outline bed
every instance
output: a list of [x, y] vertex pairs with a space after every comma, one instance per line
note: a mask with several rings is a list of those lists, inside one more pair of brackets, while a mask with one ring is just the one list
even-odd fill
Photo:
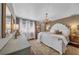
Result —
[[58, 54], [63, 54], [65, 52], [67, 44], [69, 43], [69, 38], [70, 30], [66, 25], [59, 23], [55, 23], [57, 24], [54, 24], [51, 28], [49, 32], [41, 32], [38, 34], [38, 38], [37, 41], [40, 42], [41, 42], [50, 47], [54, 49], [60, 53]]

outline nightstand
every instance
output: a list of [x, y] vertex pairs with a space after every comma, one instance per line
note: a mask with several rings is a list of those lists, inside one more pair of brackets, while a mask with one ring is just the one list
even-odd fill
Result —
[[79, 43], [79, 34], [71, 34], [70, 37], [70, 41], [72, 42]]

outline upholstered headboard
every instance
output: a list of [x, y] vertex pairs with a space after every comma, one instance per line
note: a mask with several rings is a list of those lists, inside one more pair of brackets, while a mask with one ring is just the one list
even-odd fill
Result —
[[70, 31], [69, 27], [61, 23], [57, 23], [55, 24], [50, 28], [50, 32], [55, 33], [57, 31], [63, 32], [62, 33], [63, 35], [68, 36], [70, 35]]

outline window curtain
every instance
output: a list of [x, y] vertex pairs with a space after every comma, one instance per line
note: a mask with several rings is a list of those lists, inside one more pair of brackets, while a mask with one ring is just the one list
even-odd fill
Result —
[[30, 39], [35, 38], [35, 23], [30, 21], [26, 21], [26, 32], [29, 40]]
[[20, 20], [20, 32], [25, 34], [29, 40], [30, 39], [35, 38], [35, 23], [30, 21], [28, 21]]

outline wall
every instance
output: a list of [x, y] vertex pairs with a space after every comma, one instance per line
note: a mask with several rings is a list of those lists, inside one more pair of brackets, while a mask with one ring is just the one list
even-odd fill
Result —
[[79, 15], [76, 15], [72, 16], [65, 18], [60, 19], [52, 22], [51, 26], [55, 24], [56, 23], [61, 23], [65, 24], [69, 26], [75, 25], [79, 25]]
[[12, 3], [7, 3], [7, 7], [8, 6], [11, 13], [15, 21], [16, 21], [16, 18], [14, 10], [13, 5]]
[[57, 23], [61, 23], [67, 25], [71, 31], [71, 33], [79, 33], [79, 31], [77, 25], [79, 25], [79, 15], [75, 15], [73, 16], [72, 16], [64, 18], [51, 22], [49, 30], [50, 30], [53, 25]]

